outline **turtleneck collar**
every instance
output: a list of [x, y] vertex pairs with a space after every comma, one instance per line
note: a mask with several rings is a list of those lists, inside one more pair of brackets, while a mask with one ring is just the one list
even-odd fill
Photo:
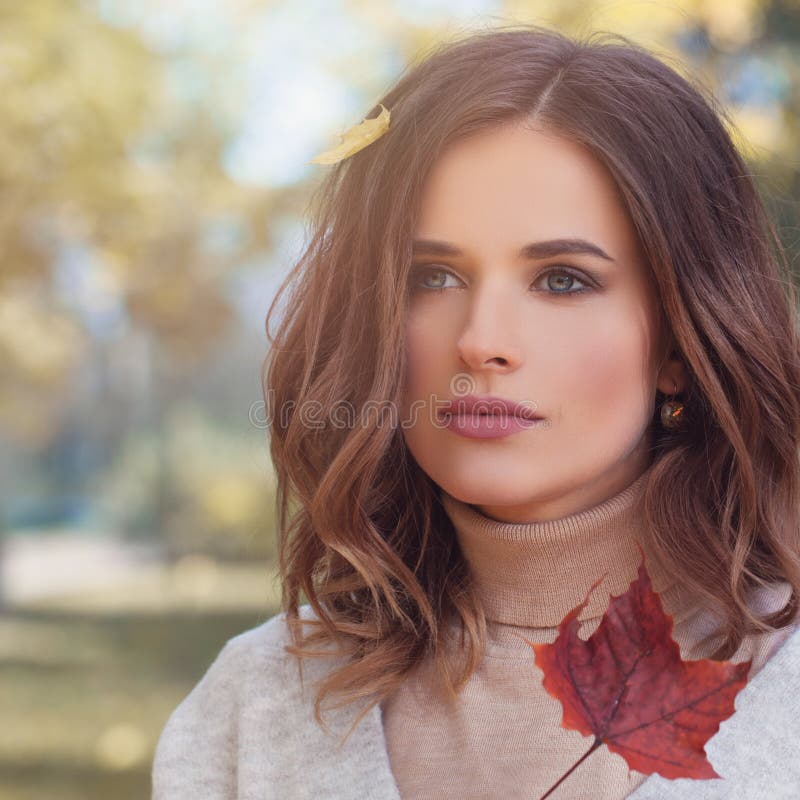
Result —
[[488, 621], [517, 626], [556, 627], [568, 612], [582, 601], [593, 582], [608, 572], [605, 580], [595, 589], [579, 617], [580, 621], [603, 616], [611, 595], [623, 593], [636, 578], [641, 556], [635, 542], [640, 541], [645, 553], [647, 568], [654, 590], [660, 593], [678, 587], [657, 562], [642, 534], [643, 526], [640, 501], [652, 470], [652, 465], [627, 487], [594, 507], [554, 520], [526, 523], [508, 523], [497, 521], [442, 490], [441, 497], [444, 508], [454, 526], [463, 554], [469, 566]]

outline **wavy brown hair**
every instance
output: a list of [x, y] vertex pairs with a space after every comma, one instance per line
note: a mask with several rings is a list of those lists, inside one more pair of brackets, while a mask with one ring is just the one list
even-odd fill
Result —
[[[688, 371], [686, 428], [674, 433], [658, 424], [659, 392], [655, 392], [651, 428], [655, 463], [643, 503], [652, 544], [665, 567], [721, 617], [723, 641], [711, 658], [729, 659], [747, 633], [784, 628], [796, 618], [800, 585], [800, 486], [798, 457], [800, 354], [793, 274], [753, 179], [725, 128], [732, 124], [710, 90], [692, 84], [661, 59], [621, 35], [597, 31], [579, 40], [543, 27], [514, 25], [475, 30], [440, 45], [404, 73], [366, 116], [376, 116], [382, 104], [391, 111], [391, 129], [372, 144], [328, 169], [309, 208], [310, 240], [268, 311], [266, 325], [271, 349], [265, 361], [263, 386], [270, 414], [270, 448], [278, 480], [279, 562], [283, 606], [298, 661], [331, 652], [315, 645], [335, 644], [346, 659], [320, 683], [313, 710], [318, 723], [323, 697], [339, 693], [334, 709], [361, 698], [369, 701], [349, 731], [425, 657], [432, 657], [450, 692], [459, 693], [482, 657], [487, 626], [451, 523], [440, 502], [438, 488], [410, 456], [399, 426], [382, 412], [400, 409], [405, 369], [404, 334], [411, 241], [424, 178], [445, 147], [460, 138], [497, 125], [531, 123], [583, 144], [612, 172], [638, 236], [660, 299], [662, 318]], [[785, 580], [793, 587], [789, 603], [781, 611], [760, 616], [748, 604], [749, 590]], [[461, 632], [458, 664], [445, 655], [448, 626], [455, 621]], [[270, 318], [286, 290], [288, 297], [276, 337], [270, 335]], [[302, 592], [314, 614], [297, 615]]]

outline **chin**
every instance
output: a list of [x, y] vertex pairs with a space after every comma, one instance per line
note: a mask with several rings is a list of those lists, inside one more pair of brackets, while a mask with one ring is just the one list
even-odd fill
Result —
[[519, 480], [504, 482], [496, 477], [489, 481], [479, 478], [461, 481], [446, 481], [439, 484], [451, 496], [465, 503], [473, 505], [512, 506], [530, 503], [532, 499], [531, 494], [532, 487], [530, 482], [523, 484]]

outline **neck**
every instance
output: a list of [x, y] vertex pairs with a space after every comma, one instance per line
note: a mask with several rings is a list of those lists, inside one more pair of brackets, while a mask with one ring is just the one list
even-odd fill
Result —
[[645, 564], [656, 592], [664, 592], [676, 584], [650, 551], [644, 532], [641, 502], [651, 471], [651, 466], [624, 489], [588, 509], [555, 519], [524, 523], [499, 521], [442, 490], [442, 504], [454, 526], [463, 555], [467, 562], [488, 621], [518, 626], [546, 627], [557, 626], [568, 612], [583, 600], [591, 585], [602, 575], [607, 577], [593, 592], [578, 619], [591, 619], [605, 614], [611, 594], [621, 594], [636, 579], [641, 557], [637, 541], [645, 551]]

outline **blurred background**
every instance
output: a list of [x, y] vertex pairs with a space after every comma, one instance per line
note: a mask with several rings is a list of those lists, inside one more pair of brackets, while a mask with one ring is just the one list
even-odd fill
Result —
[[329, 168], [306, 163], [364, 115], [387, 87], [431, 46], [476, 26], [532, 21], [578, 35], [598, 28], [625, 34], [653, 49], [681, 72], [712, 87], [734, 119], [733, 134], [747, 158], [791, 257], [797, 256], [800, 172], [800, 0], [685, 0], [681, 2], [600, 2], [568, 0], [30, 0], [0, 4], [0, 387], [0, 800], [149, 798], [152, 751], [167, 717], [202, 675], [227, 639], [268, 619], [280, 609], [275, 567], [274, 477], [268, 455], [260, 372], [266, 349], [264, 318], [274, 292], [305, 240], [304, 212], [314, 186]]

